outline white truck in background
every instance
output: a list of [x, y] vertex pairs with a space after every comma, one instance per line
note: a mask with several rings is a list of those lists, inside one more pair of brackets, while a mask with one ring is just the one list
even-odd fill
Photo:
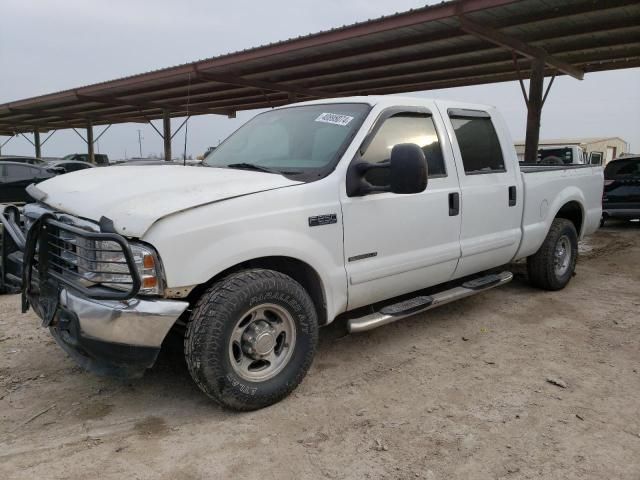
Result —
[[599, 228], [603, 182], [602, 168], [588, 165], [520, 166], [505, 123], [494, 107], [417, 98], [371, 96], [321, 100], [272, 109], [253, 118], [207, 156], [203, 168], [164, 166], [94, 169], [65, 175], [30, 187], [30, 194], [39, 201], [24, 208], [25, 230], [21, 230], [15, 208], [4, 211], [3, 280], [22, 279], [23, 308], [32, 307], [62, 347], [89, 371], [134, 377], [152, 366], [171, 328], [184, 334], [185, 357], [193, 379], [207, 395], [227, 407], [240, 410], [258, 409], [283, 399], [303, 380], [315, 354], [319, 327], [343, 319], [352, 333], [364, 331], [509, 282], [512, 276], [505, 264], [527, 257], [529, 280], [535, 287], [560, 290], [570, 281], [576, 264], [578, 240]]
[[545, 165], [566, 165], [579, 164], [602, 165], [603, 161], [603, 152], [587, 152], [581, 147], [577, 145], [547, 145], [538, 149], [538, 156], [537, 163]]

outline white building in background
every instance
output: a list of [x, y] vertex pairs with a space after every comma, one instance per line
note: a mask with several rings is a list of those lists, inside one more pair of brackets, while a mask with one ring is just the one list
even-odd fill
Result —
[[[539, 141], [539, 147], [579, 146], [588, 155], [593, 152], [601, 153], [601, 157], [604, 158], [604, 165], [611, 160], [629, 152], [629, 145], [626, 141], [619, 137], [596, 137], [594, 138], [570, 138], [548, 139], [543, 139]], [[525, 140], [515, 142], [515, 146], [518, 157], [521, 162], [524, 158]]]

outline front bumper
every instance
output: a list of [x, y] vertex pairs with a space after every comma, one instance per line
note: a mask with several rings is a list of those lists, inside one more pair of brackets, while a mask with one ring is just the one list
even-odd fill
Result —
[[[172, 326], [188, 307], [188, 302], [172, 300], [145, 298], [138, 296], [140, 281], [127, 240], [122, 236], [109, 232], [103, 232], [101, 226], [31, 203], [22, 213], [14, 207], [0, 207], [0, 223], [2, 227], [0, 242], [0, 289], [20, 285], [23, 293], [22, 306], [24, 312], [31, 306], [57, 341], [80, 365], [93, 372], [124, 377], [140, 376], [154, 364], [163, 341]], [[96, 281], [93, 286], [85, 284], [89, 277], [83, 276], [80, 269], [100, 275], [109, 263], [123, 263], [98, 258], [95, 253], [103, 250], [107, 252], [121, 251], [125, 257], [131, 282], [125, 282], [129, 287], [124, 290], [104, 289]], [[21, 223], [21, 215], [32, 220], [25, 236]], [[83, 240], [100, 242], [87, 244]]]
[[102, 300], [90, 300], [63, 288], [60, 293], [59, 302], [50, 327], [50, 331], [60, 346], [78, 363], [84, 368], [98, 374], [128, 378], [141, 376], [145, 370], [154, 364], [163, 341], [173, 324], [188, 307], [188, 302], [169, 300], [152, 300], [135, 298], [124, 301]]

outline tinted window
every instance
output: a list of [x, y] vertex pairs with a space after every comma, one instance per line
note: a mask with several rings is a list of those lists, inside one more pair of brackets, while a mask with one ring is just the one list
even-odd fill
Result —
[[[428, 174], [430, 178], [442, 176], [446, 176], [446, 172], [441, 148], [433, 120], [428, 114], [401, 113], [393, 116], [385, 120], [376, 133], [373, 139], [362, 156], [363, 160], [370, 163], [379, 163], [388, 161], [393, 146], [404, 143], [411, 143], [419, 145], [423, 150], [428, 166]], [[371, 185], [382, 186], [389, 184], [389, 171], [385, 169], [367, 171], [365, 178]]]
[[612, 161], [606, 166], [604, 174], [606, 179], [614, 179], [624, 177], [640, 177], [640, 158], [635, 158], [631, 159], [627, 159]]
[[590, 163], [596, 165], [601, 165], [603, 157], [604, 157], [603, 152], [591, 152], [590, 157]]
[[538, 159], [539, 163], [560, 164], [570, 164], [574, 162], [573, 153], [573, 149], [564, 147], [566, 148], [547, 148], [538, 150]]
[[451, 119], [460, 150], [464, 167], [465, 173], [470, 174], [505, 172], [505, 166], [500, 143], [493, 125], [489, 117], [474, 117], [452, 116]]
[[80, 163], [67, 163], [69, 164], [65, 164], [59, 165], [67, 172], [72, 172], [80, 170], [87, 168], [88, 167]]
[[17, 165], [5, 165], [5, 176], [10, 180], [15, 180], [29, 178], [33, 177], [33, 173], [30, 171], [35, 170], [27, 166]]

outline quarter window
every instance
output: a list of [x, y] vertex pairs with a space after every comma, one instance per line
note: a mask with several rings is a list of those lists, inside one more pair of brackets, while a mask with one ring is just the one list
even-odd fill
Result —
[[[386, 119], [375, 134], [373, 139], [362, 156], [363, 161], [374, 164], [389, 161], [392, 148], [397, 144], [410, 143], [420, 145], [427, 161], [429, 178], [447, 176], [442, 152], [439, 140], [432, 117], [428, 114], [414, 113], [401, 113]], [[364, 178], [374, 186], [382, 186], [389, 185], [389, 169], [375, 169], [368, 171]]]
[[459, 147], [465, 172], [467, 174], [497, 173], [506, 171], [500, 143], [490, 117], [480, 111], [478, 116], [451, 115], [451, 120]]

